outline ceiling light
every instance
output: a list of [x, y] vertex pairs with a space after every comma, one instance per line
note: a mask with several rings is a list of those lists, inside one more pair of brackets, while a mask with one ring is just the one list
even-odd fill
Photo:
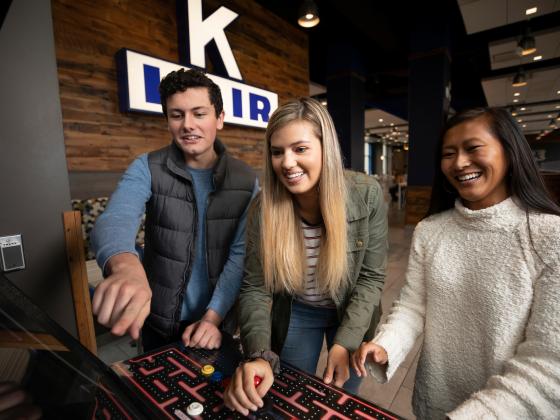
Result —
[[517, 112], [512, 112], [511, 115], [513, 116], [517, 116]]
[[525, 128], [528, 126], [525, 124], [523, 124], [522, 127]]
[[519, 92], [515, 92], [514, 95], [515, 96], [520, 96], [520, 93]]
[[556, 105], [555, 108], [556, 109], [560, 109], [560, 105]]
[[316, 26], [320, 21], [318, 13], [318, 8], [313, 0], [304, 0], [299, 10], [299, 14], [298, 23], [301, 27], [310, 28]]
[[558, 89], [557, 94], [560, 94], [560, 90], [559, 91]]
[[524, 121], [521, 119], [516, 120], [520, 123]]
[[527, 85], [526, 77], [525, 72], [521, 69], [519, 69], [513, 79], [512, 84], [513, 87], [521, 87]]
[[320, 103], [324, 106], [327, 106], [327, 101], [323, 101]]
[[521, 107], [520, 109], [521, 111], [525, 111], [527, 109], [525, 107]]
[[543, 56], [542, 58], [542, 55], [538, 55], [538, 56], [533, 57], [533, 61], [537, 61], [542, 60]]
[[516, 52], [519, 56], [526, 56], [532, 54], [537, 51], [535, 40], [531, 33], [529, 28], [527, 27], [523, 35], [519, 41], [517, 45]]
[[379, 121], [381, 123], [384, 121], [383, 118], [379, 118], [378, 122]]
[[547, 118], [552, 118], [552, 115], [548, 114], [550, 115], [547, 115]]
[[537, 7], [534, 7], [526, 9], [525, 14], [528, 15], [535, 14], [537, 11]]
[[520, 101], [518, 99], [514, 99], [513, 102], [516, 103]]

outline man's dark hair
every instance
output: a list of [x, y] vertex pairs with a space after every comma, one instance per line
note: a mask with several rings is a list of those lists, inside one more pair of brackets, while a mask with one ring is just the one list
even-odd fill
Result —
[[205, 73], [197, 69], [191, 69], [186, 71], [185, 69], [179, 69], [168, 74], [162, 79], [159, 86], [159, 90], [163, 112], [167, 118], [167, 99], [174, 94], [178, 92], [183, 92], [189, 88], [205, 87], [208, 91], [210, 102], [215, 108], [216, 118], [220, 115], [223, 109], [223, 105], [221, 93], [219, 86], [214, 83], [211, 79], [207, 77]]

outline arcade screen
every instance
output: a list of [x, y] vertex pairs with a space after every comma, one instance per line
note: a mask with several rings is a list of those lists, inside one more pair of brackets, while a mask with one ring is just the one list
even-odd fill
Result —
[[[7, 355], [16, 352], [25, 352], [24, 365], [20, 366], [22, 372], [18, 386], [30, 396], [33, 404], [40, 408], [44, 419], [60, 419], [129, 418], [134, 419], [157, 418], [157, 414], [152, 416], [150, 407], [144, 406], [144, 402], [126, 388], [116, 373], [89, 351], [37, 306], [0, 272], [0, 355], [9, 362]], [[0, 418], [11, 418], [1, 411], [3, 404], [0, 404]], [[0, 375], [0, 384], [6, 384], [7, 376]], [[53, 337], [59, 344], [53, 345]], [[29, 349], [28, 343], [32, 343], [33, 349]], [[18, 341], [22, 341], [18, 349]]]

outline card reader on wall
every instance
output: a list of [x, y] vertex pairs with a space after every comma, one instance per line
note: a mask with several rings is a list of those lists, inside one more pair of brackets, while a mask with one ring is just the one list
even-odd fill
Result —
[[6, 236], [0, 237], [0, 256], [1, 270], [5, 272], [23, 269], [25, 268], [25, 263], [23, 251], [21, 235], [16, 235]]

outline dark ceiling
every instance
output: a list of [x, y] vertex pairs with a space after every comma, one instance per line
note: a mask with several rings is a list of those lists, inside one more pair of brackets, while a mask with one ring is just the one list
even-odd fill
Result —
[[[326, 86], [328, 69], [338, 65], [336, 54], [332, 53], [334, 45], [342, 41], [349, 42], [358, 53], [358, 59], [366, 80], [366, 108], [379, 108], [407, 120], [408, 107], [409, 57], [420, 51], [427, 51], [444, 47], [449, 51], [451, 62], [451, 107], [457, 110], [473, 106], [487, 106], [481, 79], [511, 72], [511, 68], [491, 71], [488, 45], [492, 41], [518, 36], [526, 24], [526, 20], [468, 35], [457, 0], [419, 1], [414, 2], [359, 0], [315, 0], [319, 8], [320, 24], [310, 29], [299, 28], [297, 24], [298, 10], [302, 0], [256, 0], [262, 5], [290, 23], [309, 34], [310, 81]], [[533, 32], [559, 26], [560, 12], [554, 12], [531, 19], [531, 28]], [[530, 70], [553, 65], [560, 66], [560, 58], [531, 63], [525, 67]]]

